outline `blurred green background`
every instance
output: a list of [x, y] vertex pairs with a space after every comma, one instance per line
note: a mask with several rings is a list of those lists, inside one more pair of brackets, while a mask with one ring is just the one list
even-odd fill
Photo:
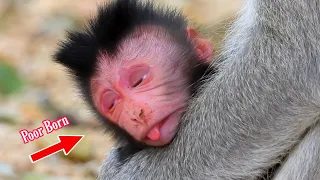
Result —
[[[103, 129], [87, 109], [63, 68], [51, 61], [51, 56], [57, 46], [57, 42], [62, 39], [66, 30], [83, 26], [85, 19], [96, 13], [96, 5], [106, 1], [98, 0], [0, 0], [0, 143], [0, 180], [43, 180], [86, 180], [95, 179], [105, 153], [112, 147], [112, 140], [104, 133]], [[154, 0], [154, 2], [168, 4], [181, 8], [186, 16], [203, 25], [207, 28], [213, 38], [214, 46], [218, 49], [220, 42], [224, 35], [226, 28], [238, 11], [242, 0]], [[69, 156], [64, 156], [61, 152], [33, 164], [30, 162], [29, 155], [38, 150], [58, 142], [57, 134], [75, 134], [86, 135]], [[27, 144], [23, 143], [19, 133], [21, 129], [33, 130], [41, 125], [41, 121], [46, 119], [55, 120], [66, 115], [70, 121], [71, 125]]]

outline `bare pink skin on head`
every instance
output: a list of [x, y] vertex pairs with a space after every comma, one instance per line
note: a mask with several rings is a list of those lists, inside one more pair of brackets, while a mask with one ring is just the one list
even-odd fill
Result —
[[[188, 89], [189, 85], [186, 78], [184, 78], [183, 69], [186, 64], [182, 58], [182, 53], [179, 49], [178, 44], [174, 43], [164, 29], [157, 27], [149, 27], [138, 28], [119, 45], [119, 53], [115, 56], [110, 56], [106, 53], [101, 51], [98, 57], [98, 68], [97, 72], [91, 80], [91, 87], [94, 103], [100, 113], [108, 119], [122, 128], [138, 141], [154, 146], [162, 146], [168, 144], [173, 138], [175, 134], [183, 112], [189, 98]], [[212, 57], [212, 49], [210, 44], [200, 43], [201, 45], [195, 44], [197, 55]], [[195, 33], [191, 33], [195, 35], [189, 37], [194, 38], [196, 43], [199, 42], [195, 39], [200, 39]], [[188, 34], [192, 31], [187, 29]]]

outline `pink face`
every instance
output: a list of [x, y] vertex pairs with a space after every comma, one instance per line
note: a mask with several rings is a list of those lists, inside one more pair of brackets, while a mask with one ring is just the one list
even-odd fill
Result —
[[173, 139], [189, 96], [188, 83], [183, 72], [180, 62], [185, 61], [178, 48], [177, 44], [172, 43], [163, 30], [150, 28], [149, 30], [144, 29], [143, 32], [138, 30], [121, 43], [118, 54], [115, 58], [101, 51], [99, 58], [98, 71], [91, 81], [91, 88], [93, 95], [94, 103], [100, 113], [108, 119], [122, 128], [138, 141], [154, 146], [161, 146], [167, 144]]

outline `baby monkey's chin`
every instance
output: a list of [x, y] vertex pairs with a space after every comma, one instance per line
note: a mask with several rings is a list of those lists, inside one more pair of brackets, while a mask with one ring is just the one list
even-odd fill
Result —
[[[183, 108], [177, 110], [168, 116], [160, 122], [151, 128], [150, 129], [148, 134], [146, 135], [145, 140], [143, 140], [144, 143], [151, 146], [164, 146], [170, 143], [175, 136], [177, 132], [178, 126], [181, 120], [182, 115], [183, 111]], [[158, 128], [160, 135], [158, 136], [160, 137], [155, 140], [150, 139], [148, 136], [149, 132], [155, 130], [152, 128]]]

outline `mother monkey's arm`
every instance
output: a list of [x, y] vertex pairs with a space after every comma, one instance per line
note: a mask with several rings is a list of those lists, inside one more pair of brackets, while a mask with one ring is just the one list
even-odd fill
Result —
[[[129, 161], [122, 165], [121, 169], [113, 179], [255, 179], [276, 163], [284, 155], [297, 144], [304, 132], [317, 121], [320, 113], [320, 27], [320, 4], [318, 0], [247, 0], [240, 17], [236, 22], [228, 39], [219, 73], [206, 84], [203, 90], [190, 106], [173, 143], [167, 147], [144, 150], [134, 155]], [[108, 170], [103, 167], [100, 174], [101, 178]]]

